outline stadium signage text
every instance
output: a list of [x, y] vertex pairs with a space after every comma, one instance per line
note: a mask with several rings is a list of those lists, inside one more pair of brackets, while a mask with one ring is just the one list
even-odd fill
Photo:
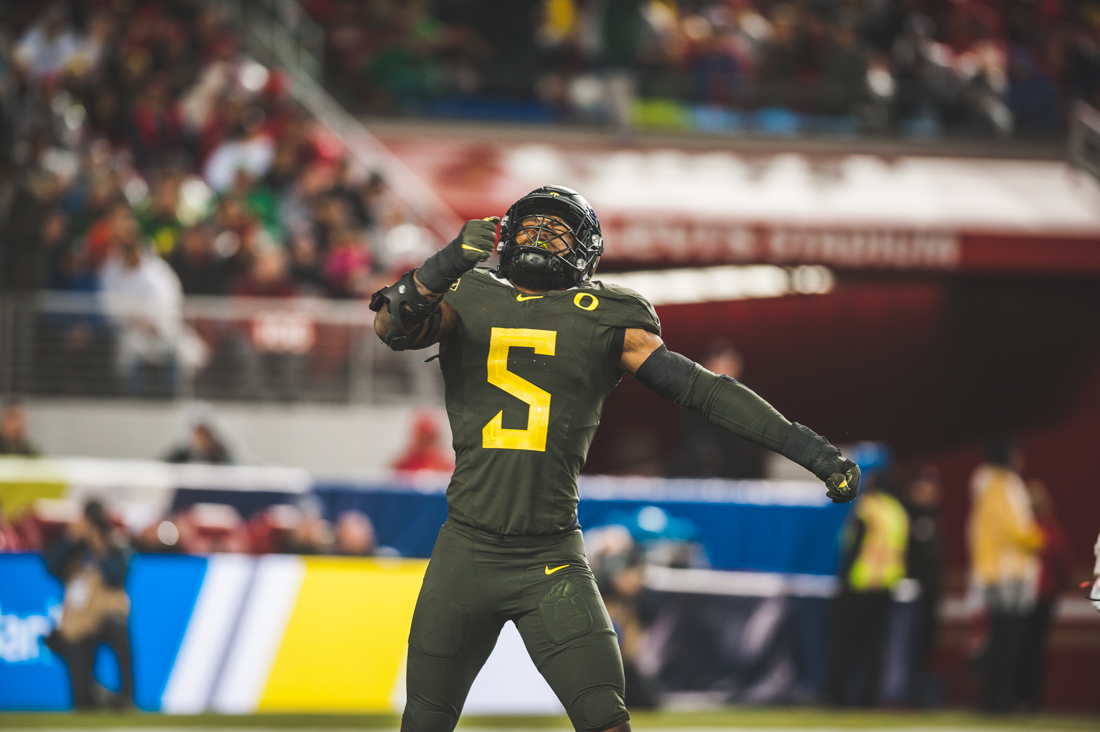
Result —
[[60, 614], [60, 606], [54, 606], [47, 615], [30, 615], [23, 617], [13, 614], [4, 614], [0, 609], [0, 660], [9, 663], [18, 663], [38, 660], [43, 654], [50, 655], [41, 643], [42, 637], [49, 634]]
[[959, 266], [961, 251], [959, 237], [953, 232], [903, 229], [792, 227], [664, 219], [653, 221], [613, 218], [604, 223], [606, 250], [605, 255], [609, 260], [641, 262], [815, 264], [857, 268], [953, 270]]

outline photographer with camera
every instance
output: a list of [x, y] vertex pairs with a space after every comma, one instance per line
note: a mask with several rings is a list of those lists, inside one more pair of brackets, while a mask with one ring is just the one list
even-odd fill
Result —
[[[103, 504], [97, 500], [87, 502], [81, 515], [46, 552], [47, 569], [65, 585], [62, 614], [56, 627], [45, 639], [45, 645], [66, 663], [71, 681], [74, 708], [81, 709], [109, 706], [124, 708], [133, 705], [133, 689], [130, 646], [127, 626], [130, 604], [124, 585], [131, 552], [124, 538], [113, 529]], [[101, 643], [114, 650], [122, 679], [119, 691], [113, 695], [97, 683], [92, 672], [96, 650]]]

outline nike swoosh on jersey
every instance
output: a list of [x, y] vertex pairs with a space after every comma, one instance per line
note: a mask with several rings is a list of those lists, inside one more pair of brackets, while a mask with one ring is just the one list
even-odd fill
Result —
[[571, 565], [566, 564], [552, 569], [547, 565], [545, 567], [545, 574], [548, 575], [552, 574]]
[[544, 297], [540, 295], [530, 296], [532, 295], [524, 295], [520, 294], [522, 295], [517, 295], [517, 301], [521, 301], [520, 302], [533, 299], [538, 299]]

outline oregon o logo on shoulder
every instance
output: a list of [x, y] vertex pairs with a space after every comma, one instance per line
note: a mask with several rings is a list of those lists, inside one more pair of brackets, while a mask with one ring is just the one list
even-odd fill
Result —
[[[574, 299], [574, 304], [579, 308], [586, 311], [592, 311], [598, 306], [599, 302], [595, 296], [587, 292], [581, 292], [576, 295]], [[586, 304], [584, 301], [585, 297], [590, 299]]]

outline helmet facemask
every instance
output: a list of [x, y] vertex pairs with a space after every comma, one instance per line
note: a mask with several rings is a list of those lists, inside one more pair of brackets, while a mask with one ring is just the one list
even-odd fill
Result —
[[603, 248], [597, 219], [585, 200], [570, 189], [549, 186], [528, 194], [511, 207], [502, 222], [499, 250], [501, 254], [500, 272], [519, 286], [535, 290], [565, 289], [580, 285], [592, 276]]

